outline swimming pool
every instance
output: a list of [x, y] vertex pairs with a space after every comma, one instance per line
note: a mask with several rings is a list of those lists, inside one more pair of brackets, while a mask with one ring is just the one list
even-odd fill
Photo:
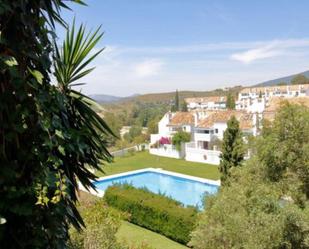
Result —
[[204, 194], [214, 194], [218, 191], [219, 183], [216, 181], [180, 174], [160, 169], [149, 168], [146, 169], [128, 172], [125, 173], [101, 178], [94, 183], [97, 188], [103, 195], [105, 190], [110, 186], [114, 184], [124, 183], [128, 183], [138, 188], [145, 187], [149, 190], [155, 193], [162, 193], [186, 205], [198, 206], [200, 209], [203, 205], [202, 201]]

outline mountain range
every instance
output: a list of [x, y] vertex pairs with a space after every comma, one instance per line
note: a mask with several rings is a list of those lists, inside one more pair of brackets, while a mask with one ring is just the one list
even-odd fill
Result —
[[307, 71], [305, 71], [300, 73], [287, 76], [271, 80], [267, 81], [254, 85], [256, 87], [270, 86], [277, 85], [279, 83], [286, 82], [284, 83], [290, 84], [292, 79], [297, 75], [301, 74], [309, 78], [309, 70]]
[[[168, 92], [170, 93], [165, 93], [143, 94], [144, 95], [136, 94], [126, 97], [112, 96], [114, 95], [98, 94], [91, 95], [89, 96], [99, 103], [104, 104], [127, 103], [132, 101], [151, 102], [167, 102], [175, 96], [175, 92]], [[193, 97], [201, 97], [215, 95], [225, 95], [225, 91], [219, 89], [212, 91], [179, 91], [180, 98]], [[252, 86], [253, 87], [272, 86], [282, 82], [289, 84], [294, 77], [299, 74], [303, 74], [305, 76], [309, 78], [309, 70], [300, 73], [287, 76], [263, 82], [257, 84]], [[231, 88], [233, 93], [242, 88], [238, 86]]]

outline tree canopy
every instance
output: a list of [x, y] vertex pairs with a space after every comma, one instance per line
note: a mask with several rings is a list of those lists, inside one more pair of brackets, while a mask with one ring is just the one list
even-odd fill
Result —
[[295, 85], [300, 84], [309, 84], [309, 80], [306, 76], [302, 74], [297, 74], [299, 75], [294, 76], [291, 81], [291, 84]]
[[227, 123], [227, 128], [224, 133], [223, 141], [221, 146], [222, 150], [220, 157], [221, 158], [219, 168], [221, 175], [221, 182], [223, 185], [227, 181], [230, 174], [230, 169], [234, 167], [240, 166], [243, 160], [244, 156], [244, 149], [242, 135], [241, 131], [239, 127], [239, 123], [235, 117], [236, 116], [232, 116], [230, 120]]
[[229, 92], [227, 96], [226, 104], [226, 108], [229, 109], [235, 109], [235, 99], [233, 95]]
[[[106, 148], [106, 140], [101, 136], [111, 134], [110, 130], [103, 120], [93, 111], [91, 99], [72, 89], [76, 81], [91, 71], [87, 66], [99, 52], [92, 54], [90, 52], [101, 37], [100, 30], [88, 35], [82, 25], [76, 32], [72, 29], [68, 30], [67, 37], [61, 48], [57, 48], [55, 42], [55, 23], [57, 22], [67, 28], [66, 24], [60, 15], [60, 11], [66, 8], [69, 1], [44, 0], [18, 1], [0, 1], [0, 147], [0, 194], [1, 198], [0, 217], [7, 222], [0, 226], [0, 242], [2, 248], [65, 248], [68, 237], [68, 228], [71, 223], [79, 229], [83, 226], [83, 222], [76, 208], [78, 181], [88, 188], [92, 187], [95, 176], [89, 169], [100, 169], [100, 162], [112, 160]], [[57, 84], [51, 84], [50, 74], [54, 74]], [[81, 3], [81, 0], [70, 1]]]
[[179, 111], [180, 109], [180, 103], [178, 89], [177, 91], [176, 89], [174, 102], [171, 109], [172, 113], [173, 112]]
[[173, 137], [172, 139], [172, 143], [176, 148], [179, 152], [181, 149], [182, 142], [183, 143], [185, 143], [190, 141], [191, 139], [191, 134], [187, 132], [182, 131], [178, 131]]
[[235, 167], [230, 172], [228, 185], [223, 185], [217, 195], [206, 198], [206, 209], [201, 216], [196, 229], [192, 234], [191, 246], [196, 249], [227, 248], [239, 249], [244, 248], [305, 249], [309, 248], [309, 199], [307, 193], [308, 172], [309, 134], [309, 110], [301, 106], [286, 104], [282, 108], [272, 124], [266, 127], [267, 131], [262, 131], [263, 136], [257, 137], [252, 146], [253, 157], [245, 162], [243, 167]]

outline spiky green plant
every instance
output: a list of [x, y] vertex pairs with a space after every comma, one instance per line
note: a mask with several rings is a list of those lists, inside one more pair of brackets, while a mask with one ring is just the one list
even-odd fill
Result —
[[[103, 35], [100, 31], [100, 27], [92, 33], [85, 33], [85, 25], [80, 25], [77, 31], [75, 28], [75, 22], [73, 22], [72, 28], [67, 30], [67, 35], [60, 49], [56, 44], [55, 63], [55, 70], [54, 74], [56, 78], [59, 89], [68, 99], [70, 113], [72, 116], [72, 120], [76, 120], [76, 115], [77, 117], [76, 128], [83, 131], [88, 137], [88, 144], [91, 145], [91, 153], [85, 161], [87, 165], [97, 170], [101, 170], [98, 165], [99, 161], [97, 160], [111, 161], [111, 156], [107, 149], [107, 144], [104, 138], [105, 137], [113, 133], [106, 123], [93, 109], [94, 106], [100, 109], [100, 107], [94, 100], [78, 91], [74, 90], [72, 87], [86, 84], [77, 82], [92, 71], [95, 68], [88, 65], [104, 50], [102, 49], [92, 54], [93, 50]], [[96, 177], [85, 168], [85, 176], [78, 175], [78, 178], [85, 187], [94, 187], [90, 180]]]

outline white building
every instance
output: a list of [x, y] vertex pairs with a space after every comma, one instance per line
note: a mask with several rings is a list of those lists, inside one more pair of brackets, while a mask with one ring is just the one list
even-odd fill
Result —
[[221, 152], [219, 151], [221, 142], [223, 138], [224, 131], [226, 130], [228, 121], [233, 115], [240, 123], [240, 127], [245, 134], [249, 134], [256, 135], [256, 129], [254, 125], [255, 121], [255, 116], [242, 111], [223, 110], [211, 113], [208, 117], [199, 120], [195, 127], [194, 132], [194, 138], [192, 142], [186, 143], [185, 154], [185, 160], [190, 161], [201, 162], [219, 165], [220, 161], [220, 156]]
[[309, 96], [309, 84], [304, 85], [291, 85], [277, 86], [259, 87], [245, 88], [239, 92], [238, 99], [236, 102], [236, 109], [241, 110], [246, 110], [253, 113], [257, 112], [262, 113], [270, 99], [276, 97], [289, 98], [302, 97]]
[[[218, 165], [220, 161], [220, 153], [219, 148], [224, 132], [227, 127], [227, 122], [233, 115], [239, 120], [241, 129], [246, 133], [256, 135], [256, 130], [254, 127], [255, 120], [253, 114], [249, 114], [244, 111], [220, 110], [214, 111], [196, 110], [189, 112], [166, 113], [159, 123], [159, 134], [151, 134], [150, 153], [152, 154], [176, 158], [184, 158], [189, 161], [209, 163]], [[191, 133], [191, 142], [185, 144], [179, 153], [171, 144], [172, 136], [179, 130], [185, 131]]]
[[209, 97], [202, 97], [190, 98], [186, 98], [185, 101], [187, 104], [187, 106], [188, 110], [192, 110], [202, 108], [200, 109], [214, 110], [225, 109], [226, 107], [226, 96], [211, 96]]
[[172, 138], [174, 134], [181, 130], [192, 134], [194, 125], [194, 114], [190, 112], [178, 112], [174, 113], [168, 112], [163, 117], [158, 124], [158, 134], [151, 134], [150, 141], [150, 146], [149, 150], [151, 154], [162, 156], [177, 158], [184, 158], [184, 148], [180, 151], [175, 150], [177, 149], [172, 144]]

